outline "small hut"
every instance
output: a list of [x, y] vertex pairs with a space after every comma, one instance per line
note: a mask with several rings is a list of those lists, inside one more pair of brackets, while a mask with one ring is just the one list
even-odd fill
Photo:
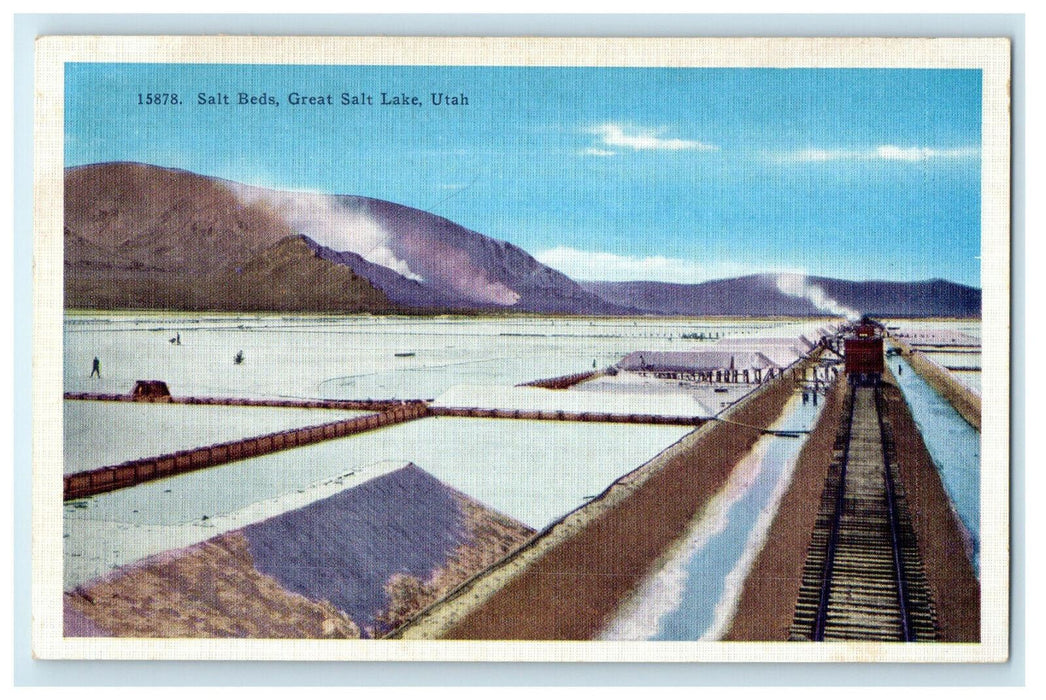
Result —
[[164, 381], [156, 380], [137, 380], [132, 392], [132, 399], [136, 401], [141, 401], [162, 402], [169, 401], [171, 397], [168, 387]]

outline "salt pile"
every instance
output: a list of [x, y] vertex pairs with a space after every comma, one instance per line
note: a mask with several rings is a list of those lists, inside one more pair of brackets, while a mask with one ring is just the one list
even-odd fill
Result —
[[381, 636], [465, 579], [524, 543], [534, 531], [449, 488], [413, 464], [296, 509], [187, 547], [152, 556], [66, 593], [67, 634], [154, 637], [336, 637]]

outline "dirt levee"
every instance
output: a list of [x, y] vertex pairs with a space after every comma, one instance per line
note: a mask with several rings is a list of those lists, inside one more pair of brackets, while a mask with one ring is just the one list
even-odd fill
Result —
[[590, 639], [597, 634], [621, 602], [638, 584], [673, 541], [679, 538], [695, 515], [724, 483], [735, 463], [752, 447], [760, 433], [755, 427], [769, 427], [795, 389], [790, 377], [774, 381], [729, 415], [731, 422], [709, 424], [682, 442], [681, 447], [667, 451], [636, 473], [621, 480], [597, 501], [557, 525], [517, 555], [473, 582], [404, 630], [402, 636], [412, 638], [432, 636], [454, 639]]
[[915, 370], [940, 394], [946, 399], [967, 422], [977, 430], [981, 431], [981, 398], [960, 382], [949, 372], [927, 358], [925, 354], [913, 351], [909, 348], [905, 348], [904, 355]]
[[939, 642], [977, 642], [980, 637], [980, 586], [969, 557], [960, 526], [938, 472], [900, 390], [894, 383], [887, 383], [883, 390], [900, 469], [901, 484], [904, 488], [927, 579], [936, 605]]
[[833, 443], [841, 416], [845, 394], [845, 382], [837, 381], [830, 392], [817, 423], [801, 450], [789, 488], [782, 499], [763, 548], [746, 577], [735, 615], [727, 632], [723, 641], [788, 641], [808, 549], [818, 514], [818, 505], [831, 461]]

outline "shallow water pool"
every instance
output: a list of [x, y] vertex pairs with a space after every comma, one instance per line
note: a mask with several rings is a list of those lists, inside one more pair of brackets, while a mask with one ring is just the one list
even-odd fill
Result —
[[366, 414], [367, 412], [333, 409], [285, 408], [68, 400], [64, 402], [64, 470], [66, 474], [163, 454], [295, 428], [312, 426]]
[[[914, 371], [910, 364], [904, 358], [894, 358], [889, 362], [929, 452], [934, 461], [952, 505], [968, 536], [974, 568], [979, 577], [980, 527], [980, 435], [945, 399]], [[897, 372], [898, 365], [904, 370]]]
[[[691, 641], [720, 638], [733, 615], [745, 576], [762, 547], [780, 501], [789, 483], [804, 439], [765, 435], [759, 439], [748, 454], [736, 466], [723, 490], [716, 494], [692, 525], [684, 541], [661, 569], [649, 577], [603, 633], [602, 639], [621, 640]], [[801, 396], [796, 394], [786, 406], [782, 415], [772, 427], [781, 430], [810, 430], [815, 423], [824, 402], [803, 404]]]

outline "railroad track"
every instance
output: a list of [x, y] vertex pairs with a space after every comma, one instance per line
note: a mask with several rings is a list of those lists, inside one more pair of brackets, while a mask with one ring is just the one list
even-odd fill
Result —
[[790, 635], [793, 640], [927, 641], [936, 638], [936, 618], [903, 494], [899, 482], [889, 422], [884, 419], [884, 405], [879, 388], [858, 386], [848, 391], [846, 403], [806, 562]]

